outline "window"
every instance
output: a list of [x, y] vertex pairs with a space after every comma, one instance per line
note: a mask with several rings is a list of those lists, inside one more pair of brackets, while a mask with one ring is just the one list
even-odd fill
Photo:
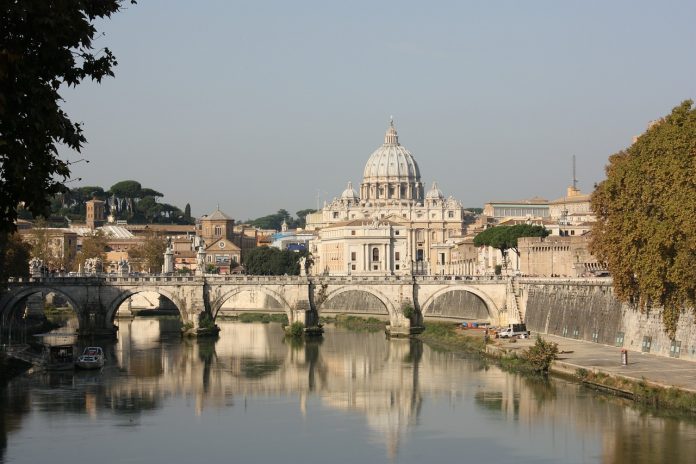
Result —
[[400, 235], [400, 231], [398, 230], [396, 230], [395, 233], [395, 235]]
[[395, 265], [395, 270], [400, 270], [400, 265], [398, 264]]
[[220, 225], [216, 225], [214, 228], [214, 235], [216, 236], [220, 236], [222, 233], [222, 227]]
[[652, 336], [644, 336], [643, 338], [641, 351], [644, 352], [650, 352], [652, 340]]
[[336, 219], [339, 217], [339, 213], [337, 212], [333, 212], [332, 215], [333, 218]]
[[356, 270], [356, 265], [354, 264], [351, 265], [351, 270]]
[[351, 234], [352, 236], [356, 235], [356, 231], [355, 230], [351, 230]]
[[678, 358], [680, 357], [681, 341], [672, 340], [671, 342], [670, 351], [670, 357]]
[[351, 252], [351, 261], [356, 261], [356, 252]]
[[450, 218], [454, 218], [454, 211], [448, 211], [448, 217]]
[[374, 262], [379, 261], [379, 250], [376, 246], [372, 251], [372, 261]]
[[398, 252], [395, 252], [395, 260], [398, 261], [400, 260], [400, 252], [396, 251]]
[[593, 342], [598, 343], [599, 333], [599, 329], [594, 329], [592, 333], [592, 340]]
[[373, 270], [378, 270], [378, 265], [373, 265]]

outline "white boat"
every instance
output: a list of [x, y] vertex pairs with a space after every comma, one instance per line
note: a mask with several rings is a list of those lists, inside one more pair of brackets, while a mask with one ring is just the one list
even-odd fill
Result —
[[103, 351], [101, 347], [86, 347], [83, 352], [78, 358], [75, 364], [78, 368], [85, 369], [98, 369], [104, 366], [105, 359]]

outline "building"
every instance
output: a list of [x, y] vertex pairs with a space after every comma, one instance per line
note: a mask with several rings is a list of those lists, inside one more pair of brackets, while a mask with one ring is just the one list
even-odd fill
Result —
[[87, 227], [93, 230], [104, 225], [106, 216], [105, 211], [105, 202], [94, 198], [86, 202], [86, 223]]
[[[392, 234], [387, 229], [405, 234], [405, 247], [397, 261], [393, 256], [377, 265], [380, 271], [402, 274], [413, 272], [443, 273], [449, 259], [449, 250], [455, 237], [462, 237], [467, 224], [473, 221], [473, 214], [465, 210], [460, 202], [450, 197], [446, 198], [435, 182], [426, 193], [418, 165], [412, 154], [400, 144], [395, 126], [392, 120], [385, 135], [384, 143], [374, 151], [367, 161], [358, 194], [349, 182], [343, 193], [318, 211], [307, 216], [307, 230], [320, 230], [317, 242], [311, 249], [315, 260], [315, 272], [348, 273], [346, 256], [341, 266], [331, 264], [333, 259], [322, 254], [330, 252], [323, 244], [330, 238], [320, 231], [327, 228], [339, 235], [330, 240], [345, 253], [356, 248], [362, 250], [365, 235], [359, 235], [360, 231], [372, 224], [382, 224], [384, 234]], [[375, 272], [373, 268], [365, 267], [364, 272]], [[356, 271], [366, 263], [356, 263]], [[356, 235], [345, 235], [345, 231], [353, 231]], [[403, 237], [398, 237], [397, 243], [401, 244]]]
[[78, 247], [78, 235], [73, 230], [65, 228], [25, 228], [18, 231], [24, 241], [32, 245], [33, 251], [40, 259], [44, 260], [44, 265], [51, 271], [67, 271], [71, 269], [76, 258]]
[[257, 243], [257, 236], [256, 229], [248, 227], [235, 228], [235, 221], [218, 209], [212, 213], [201, 217], [196, 226], [199, 238], [205, 246], [206, 258], [206, 264], [215, 266], [218, 273], [227, 274], [241, 264], [246, 252], [256, 247]]
[[592, 222], [596, 221], [596, 217], [592, 211], [590, 202], [591, 194], [583, 194], [574, 186], [569, 186], [567, 190], [566, 196], [549, 202], [549, 217], [553, 220], [568, 224], [576, 224], [584, 222]]
[[599, 262], [589, 251], [590, 233], [579, 236], [526, 237], [518, 239], [518, 248], [520, 253], [519, 262], [519, 271], [522, 275], [534, 276], [585, 277], [599, 275], [605, 275], [607, 271], [606, 266]]
[[318, 236], [314, 243], [316, 249], [314, 266], [317, 271], [330, 274], [370, 275], [404, 274], [410, 272], [411, 261], [408, 254], [408, 224], [397, 217], [392, 217], [388, 219], [356, 219], [334, 223], [318, 231]]
[[483, 216], [492, 217], [497, 221], [501, 221], [510, 218], [545, 218], [549, 217], [549, 201], [540, 197], [535, 197], [527, 200], [513, 201], [494, 201], [484, 204]]

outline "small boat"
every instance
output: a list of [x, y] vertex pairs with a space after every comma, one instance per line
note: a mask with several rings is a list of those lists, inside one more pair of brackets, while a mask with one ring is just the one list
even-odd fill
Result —
[[49, 371], [61, 371], [74, 369], [74, 365], [73, 348], [72, 344], [64, 344], [62, 345], [57, 345], [47, 346], [45, 349], [43, 362], [42, 364], [45, 369]]
[[98, 369], [103, 367], [105, 360], [103, 351], [101, 347], [86, 347], [83, 352], [78, 358], [75, 364], [78, 368], [85, 369]]

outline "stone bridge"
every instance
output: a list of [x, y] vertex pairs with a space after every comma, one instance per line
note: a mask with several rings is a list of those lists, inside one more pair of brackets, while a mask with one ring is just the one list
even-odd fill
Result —
[[378, 316], [389, 320], [389, 332], [394, 335], [407, 335], [421, 330], [424, 319], [445, 319], [467, 320], [505, 324], [521, 320], [517, 300], [510, 279], [494, 277], [437, 276], [222, 276], [215, 275], [197, 276], [178, 276], [158, 275], [136, 276], [99, 275], [94, 276], [15, 279], [6, 284], [6, 290], [0, 298], [0, 320], [3, 324], [24, 307], [24, 303], [31, 294], [54, 292], [66, 298], [77, 314], [80, 335], [93, 336], [115, 336], [116, 330], [113, 321], [119, 307], [133, 295], [143, 292], [156, 292], [172, 302], [180, 312], [182, 320], [197, 329], [202, 316], [216, 317], [225, 303], [243, 295], [254, 298], [262, 296], [269, 309], [285, 311], [290, 322], [301, 322], [307, 327], [317, 326], [320, 314], [353, 313]]

